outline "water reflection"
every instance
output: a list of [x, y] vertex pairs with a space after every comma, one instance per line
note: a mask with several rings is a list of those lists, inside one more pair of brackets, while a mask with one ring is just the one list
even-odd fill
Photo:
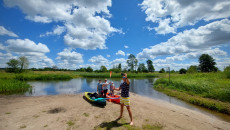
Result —
[[[97, 85], [99, 78], [76, 78], [78, 79], [74, 79], [67, 81], [33, 81], [28, 83], [33, 86], [33, 90], [32, 93], [30, 92], [25, 93], [26, 96], [35, 96], [48, 95], [69, 94], [75, 94], [85, 92], [96, 92], [97, 88]], [[178, 105], [186, 108], [200, 112], [210, 116], [214, 118], [217, 118], [230, 122], [230, 116], [223, 114], [215, 112], [193, 105], [187, 103], [172, 97], [170, 97], [153, 89], [153, 83], [154, 83], [156, 79], [152, 78], [148, 78], [150, 79], [130, 79], [130, 91], [134, 93], [152, 98], [156, 100], [163, 100], [163, 101]], [[115, 78], [117, 79], [108, 79], [108, 82], [113, 81], [115, 86], [116, 87], [120, 87], [119, 86], [123, 81], [120, 79]], [[102, 82], [105, 80], [101, 78]]]

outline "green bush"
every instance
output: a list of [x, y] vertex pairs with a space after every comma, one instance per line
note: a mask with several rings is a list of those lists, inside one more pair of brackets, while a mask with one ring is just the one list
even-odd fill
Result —
[[183, 68], [182, 67], [179, 71], [179, 74], [186, 74], [187, 70]]
[[225, 68], [224, 71], [225, 74], [228, 79], [230, 79], [230, 66], [229, 66]]

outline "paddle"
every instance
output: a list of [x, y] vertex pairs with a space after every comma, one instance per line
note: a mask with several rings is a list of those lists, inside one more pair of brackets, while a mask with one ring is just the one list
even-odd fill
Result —
[[101, 100], [114, 99], [121, 99], [119, 98], [97, 98], [93, 100]]
[[110, 78], [111, 80], [112, 72], [112, 71], [110, 71]]

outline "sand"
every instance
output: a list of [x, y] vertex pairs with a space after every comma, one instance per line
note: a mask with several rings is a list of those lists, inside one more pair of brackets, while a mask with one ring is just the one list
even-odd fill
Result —
[[[120, 109], [120, 105], [109, 102], [107, 104], [104, 108], [99, 107], [89, 103], [83, 97], [84, 94], [79, 94], [75, 95], [61, 95], [49, 96], [27, 97], [22, 97], [12, 96], [0, 97], [0, 130], [8, 130], [25, 129], [32, 130], [51, 129], [49, 130], [58, 129], [62, 130], [71, 129], [93, 129], [100, 128], [115, 129], [120, 128], [122, 129], [129, 128], [129, 118], [128, 113], [126, 109], [124, 109], [124, 114], [123, 118], [117, 122], [115, 120], [119, 115]], [[131, 99], [131, 109], [133, 114], [134, 122], [134, 128], [138, 128], [142, 129], [144, 125], [153, 125], [158, 126], [163, 128], [161, 129], [167, 129], [171, 130], [176, 129], [178, 130], [183, 129], [193, 130], [197, 129], [202, 130], [221, 129], [228, 130], [230, 129], [230, 123], [215, 119], [201, 113], [194, 111], [178, 106], [164, 102], [152, 99], [131, 93], [130, 95]]]

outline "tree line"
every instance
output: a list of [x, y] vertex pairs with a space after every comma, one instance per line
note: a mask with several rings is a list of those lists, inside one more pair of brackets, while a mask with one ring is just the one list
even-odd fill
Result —
[[[105, 72], [112, 71], [116, 73], [125, 72], [136, 72], [136, 73], [140, 72], [142, 73], [155, 72], [155, 69], [151, 60], [146, 60], [147, 68], [144, 63], [139, 63], [139, 66], [138, 63], [138, 59], [132, 54], [130, 54], [126, 62], [128, 66], [127, 68], [125, 67], [122, 69], [121, 63], [117, 64], [119, 65], [114, 65], [113, 68], [109, 69], [106, 68], [106, 66], [102, 65], [99, 70], [93, 70], [93, 68], [89, 66], [86, 68], [82, 68], [76, 69], [76, 71], [81, 72]], [[198, 66], [194, 65], [192, 65], [188, 68], [187, 69], [183, 68], [182, 67], [179, 71], [180, 74], [190, 73], [203, 72], [216, 72], [219, 70], [218, 69], [215, 65], [217, 64], [216, 63], [212, 56], [211, 56], [207, 54], [203, 54], [199, 57], [198, 62], [199, 60], [199, 64]], [[10, 59], [9, 62], [5, 63], [8, 65], [6, 69], [7, 72], [11, 72], [20, 73], [28, 69], [29, 63], [29, 59], [24, 56], [22, 56], [17, 59]], [[66, 69], [60, 69], [55, 65], [51, 67], [40, 68], [40, 69], [32, 68], [29, 70], [38, 71], [72, 71], [74, 70]], [[164, 73], [166, 72], [164, 68], [159, 69], [159, 73]], [[225, 68], [226, 70], [230, 69], [230, 66], [229, 66]], [[174, 74], [175, 70], [174, 70], [169, 71]]]

